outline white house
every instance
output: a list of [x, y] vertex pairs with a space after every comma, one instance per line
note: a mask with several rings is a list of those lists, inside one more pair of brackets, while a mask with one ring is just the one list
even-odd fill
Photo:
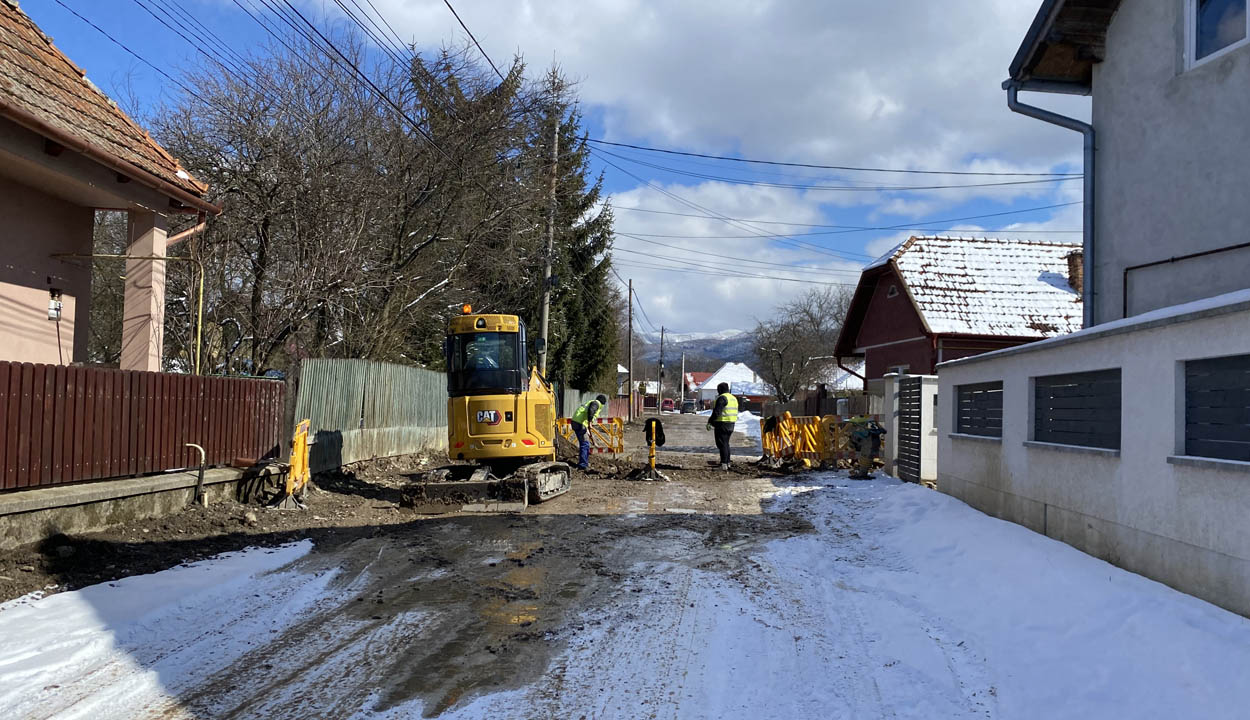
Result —
[[761, 397], [772, 394], [772, 389], [746, 364], [738, 362], [729, 362], [724, 364], [710, 377], [701, 384], [698, 391], [700, 400], [705, 401], [714, 400], [717, 395], [716, 388], [722, 382], [729, 383], [731, 393], [741, 396]]
[[[1250, 406], [1250, 246], [1245, 237], [1250, 211], [1243, 188], [1250, 177], [1250, 37], [1245, 0], [1226, 0], [1223, 13], [1205, 12], [1218, 4], [1195, 1], [1045, 0], [1012, 65], [1006, 87], [1011, 110], [1084, 133], [1086, 152], [1084, 271], [1085, 328], [1079, 332], [938, 365], [938, 488], [972, 505], [1239, 613], [1250, 615]], [[1019, 91], [1091, 93], [1094, 102], [1090, 125], [1021, 103]]]

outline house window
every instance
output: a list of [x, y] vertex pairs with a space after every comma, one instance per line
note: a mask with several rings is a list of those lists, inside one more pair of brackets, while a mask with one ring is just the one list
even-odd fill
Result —
[[1034, 414], [1033, 441], [1111, 449], [1119, 449], [1121, 438], [1121, 369], [1108, 370], [1038, 377], [1034, 378]]
[[1185, 362], [1185, 455], [1244, 461], [1250, 461], [1250, 355], [1233, 356]]
[[993, 437], [1002, 437], [1003, 384], [1001, 381], [956, 386], [957, 399], [955, 428], [957, 433]]
[[1248, 34], [1247, 17], [1247, 0], [1187, 0], [1187, 58], [1190, 66], [1210, 60], [1246, 43]]
[[887, 291], [887, 297], [890, 298], [896, 297], [900, 294], [896, 285], [890, 285]]

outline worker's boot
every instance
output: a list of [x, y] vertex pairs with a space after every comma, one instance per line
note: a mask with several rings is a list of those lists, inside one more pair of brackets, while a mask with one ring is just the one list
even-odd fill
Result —
[[731, 469], [731, 464], [729, 463], [723, 463], [720, 465], [720, 469], [724, 471], [727, 471]]

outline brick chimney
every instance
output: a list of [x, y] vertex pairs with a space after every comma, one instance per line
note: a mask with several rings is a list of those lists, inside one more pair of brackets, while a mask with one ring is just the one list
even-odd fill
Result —
[[1083, 296], [1083, 250], [1075, 250], [1066, 256], [1068, 267], [1068, 284], [1077, 294], [1078, 298]]

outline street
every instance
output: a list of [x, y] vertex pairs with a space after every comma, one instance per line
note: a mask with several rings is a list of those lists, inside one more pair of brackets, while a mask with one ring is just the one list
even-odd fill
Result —
[[1250, 694], [1240, 676], [1250, 662], [1250, 622], [1010, 524], [991, 519], [942, 494], [886, 478], [856, 483], [840, 472], [767, 479], [746, 476], [661, 483], [585, 478], [568, 494], [524, 515], [426, 518], [376, 529], [372, 536], [243, 551], [157, 573], [0, 606], [0, 706], [15, 718], [149, 718], [656, 717], [660, 718], [993, 717], [1239, 717]]

